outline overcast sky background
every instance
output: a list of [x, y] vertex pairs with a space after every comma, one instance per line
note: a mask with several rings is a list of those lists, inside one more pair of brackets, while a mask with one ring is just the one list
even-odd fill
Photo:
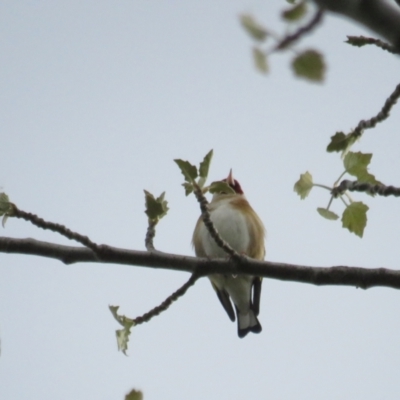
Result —
[[[251, 41], [238, 22], [239, 13], [250, 12], [278, 33], [285, 30], [278, 17], [287, 3], [279, 0], [165, 1], [75, 1], [5, 0], [0, 3], [0, 115], [1, 133], [0, 186], [20, 208], [89, 236], [94, 242], [143, 251], [146, 227], [143, 188], [157, 195], [165, 190], [171, 211], [157, 228], [156, 247], [167, 252], [194, 255], [189, 241], [200, 210], [193, 196], [184, 197], [182, 177], [172, 159], [183, 158], [197, 164], [212, 147], [215, 151], [209, 180], [225, 178], [232, 167], [249, 200], [267, 226], [267, 260], [325, 267], [338, 265], [399, 268], [400, 200], [352, 195], [370, 206], [366, 231], [363, 239], [320, 217], [314, 209], [326, 206], [329, 192], [316, 188], [304, 202], [293, 191], [293, 185], [303, 171], [310, 170], [316, 182], [331, 185], [343, 170], [339, 155], [324, 152], [330, 136], [339, 130], [348, 131], [362, 119], [375, 115], [399, 81], [399, 59], [374, 47], [358, 49], [345, 44], [346, 35], [371, 34], [360, 27], [335, 16], [326, 17], [322, 26], [299, 45], [299, 49], [317, 48], [324, 52], [328, 68], [325, 84], [311, 84], [294, 78], [288, 66], [293, 53], [277, 54], [270, 58], [271, 72], [266, 78], [252, 68]], [[400, 391], [400, 292], [386, 288], [362, 289], [320, 286], [264, 280], [260, 316], [263, 332], [240, 340], [206, 278], [201, 280], [164, 314], [133, 330], [127, 357], [117, 351], [115, 330], [119, 328], [107, 305], [119, 305], [122, 313], [135, 318], [161, 302], [190, 277], [185, 273], [116, 265], [86, 264], [65, 265], [55, 260], [18, 255], [0, 254], [0, 399], [122, 399], [131, 388], [143, 389], [145, 400], [208, 399], [398, 399]], [[370, 170], [383, 182], [399, 186], [400, 109], [396, 105], [389, 120], [367, 132], [354, 150], [374, 153]], [[22, 221], [10, 219], [0, 234], [20, 238], [28, 237], [74, 245], [58, 235], [42, 231]], [[341, 214], [343, 207], [338, 200], [331, 209]]]

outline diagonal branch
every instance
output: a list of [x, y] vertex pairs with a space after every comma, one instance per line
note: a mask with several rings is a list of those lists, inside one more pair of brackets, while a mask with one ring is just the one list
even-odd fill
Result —
[[360, 137], [365, 129], [370, 129], [375, 127], [379, 123], [383, 121], [389, 117], [390, 110], [396, 103], [400, 96], [400, 84], [398, 84], [395, 89], [391, 94], [386, 100], [382, 108], [377, 115], [367, 120], [361, 120], [358, 124], [356, 128], [349, 135], [355, 139]]
[[187, 282], [178, 289], [168, 297], [159, 305], [155, 307], [141, 316], [137, 317], [133, 320], [135, 325], [141, 324], [145, 322], [149, 322], [152, 318], [167, 310], [173, 302], [177, 300], [184, 295], [191, 286], [193, 286], [200, 277], [200, 275], [193, 273]]
[[387, 119], [392, 108], [397, 102], [400, 97], [400, 84], [398, 84], [394, 90], [386, 100], [383, 106], [379, 112], [373, 117], [367, 120], [362, 120], [358, 123], [356, 128], [346, 135], [342, 132], [336, 132], [336, 134], [331, 137], [331, 140], [326, 149], [328, 152], [341, 151], [347, 151], [353, 143], [363, 135], [365, 129], [370, 129], [375, 127], [378, 123], [382, 122]]
[[67, 264], [82, 262], [107, 263], [157, 268], [196, 273], [202, 276], [218, 273], [261, 276], [266, 278], [320, 285], [335, 285], [359, 287], [364, 289], [381, 286], [400, 289], [400, 271], [382, 268], [371, 269], [356, 267], [337, 266], [328, 268], [304, 266], [255, 260], [244, 257], [234, 262], [230, 259], [208, 259], [157, 252], [137, 251], [122, 249], [104, 245], [99, 245], [100, 258], [89, 248], [67, 246], [29, 239], [17, 239], [5, 237], [0, 237], [0, 252], [17, 254], [34, 255], [57, 259]]
[[72, 231], [68, 228], [63, 225], [56, 223], [46, 221], [34, 214], [21, 210], [14, 204], [10, 203], [12, 208], [10, 216], [21, 219], [23, 219], [42, 229], [46, 230], [50, 230], [54, 232], [58, 233], [67, 238], [71, 240], [75, 240], [85, 246], [97, 253], [98, 249], [98, 245], [90, 240], [88, 237]]
[[294, 33], [286, 36], [278, 43], [274, 50], [281, 50], [293, 44], [308, 33], [309, 33], [321, 23], [324, 12], [323, 8], [318, 10], [313, 17], [305, 26], [301, 27]]

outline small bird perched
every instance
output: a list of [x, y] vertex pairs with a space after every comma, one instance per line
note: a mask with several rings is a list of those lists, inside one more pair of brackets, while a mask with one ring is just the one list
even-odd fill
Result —
[[[265, 230], [262, 222], [245, 197], [238, 181], [234, 179], [231, 170], [227, 178], [223, 180], [233, 189], [235, 193], [215, 193], [209, 205], [210, 217], [221, 238], [239, 253], [258, 260], [263, 260], [265, 255], [265, 248], [264, 244]], [[209, 278], [223, 307], [231, 320], [235, 322], [235, 314], [230, 300], [234, 303], [238, 325], [238, 335], [241, 339], [249, 332], [257, 333], [261, 332], [262, 328], [257, 318], [259, 311], [262, 279], [258, 277], [243, 275], [236, 276], [228, 274], [212, 274]], [[226, 252], [218, 246], [210, 235], [201, 216], [196, 225], [193, 235], [192, 243], [197, 257], [227, 257]]]

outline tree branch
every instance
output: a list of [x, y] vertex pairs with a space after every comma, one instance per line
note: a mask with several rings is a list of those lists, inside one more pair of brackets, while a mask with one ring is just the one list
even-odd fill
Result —
[[340, 184], [331, 191], [332, 194], [335, 198], [343, 194], [346, 190], [353, 191], [364, 192], [373, 195], [377, 194], [383, 196], [389, 196], [391, 195], [396, 197], [400, 197], [400, 188], [392, 186], [387, 186], [381, 183], [375, 184], [368, 183], [364, 182], [345, 180], [343, 180]]
[[155, 251], [157, 251], [155, 247], [154, 246], [153, 240], [155, 236], [156, 233], [155, 228], [158, 222], [158, 220], [153, 220], [149, 219], [148, 222], [148, 227], [145, 238], [145, 245], [146, 249], [150, 252]]
[[313, 0], [317, 5], [330, 11], [336, 13], [343, 15], [363, 25], [377, 34], [381, 36], [391, 43], [396, 49], [400, 49], [400, 9], [396, 7], [385, 0]]
[[400, 51], [395, 49], [393, 46], [379, 39], [369, 37], [361, 36], [347, 36], [347, 41], [345, 42], [354, 46], [361, 47], [362, 47], [366, 45], [374, 45], [380, 48], [393, 54], [400, 54]]
[[282, 39], [274, 49], [275, 51], [284, 49], [293, 44], [308, 33], [309, 33], [314, 29], [322, 22], [322, 18], [324, 13], [324, 9], [318, 9], [312, 19], [304, 26], [299, 28], [297, 31], [292, 34], [288, 35]]
[[185, 294], [190, 287], [194, 285], [200, 276], [194, 273], [193, 273], [189, 279], [189, 280], [173, 293], [165, 300], [158, 306], [155, 307], [141, 316], [137, 317], [133, 320], [134, 324], [137, 325], [141, 324], [145, 322], [149, 322], [152, 318], [167, 310], [173, 302], [177, 300]]
[[400, 84], [398, 84], [395, 89], [385, 101], [383, 106], [377, 115], [367, 120], [360, 120], [356, 128], [346, 135], [342, 132], [338, 132], [331, 137], [331, 142], [328, 144], [327, 149], [328, 152], [339, 151], [344, 151], [348, 149], [355, 141], [361, 137], [366, 129], [370, 129], [374, 128], [377, 124], [382, 122], [388, 118], [390, 114], [391, 109], [397, 102], [400, 97]]
[[382, 268], [370, 269], [355, 267], [336, 266], [328, 268], [304, 266], [255, 260], [245, 257], [238, 260], [230, 258], [225, 259], [209, 259], [155, 252], [127, 250], [99, 244], [97, 253], [85, 247], [75, 247], [56, 244], [29, 239], [17, 239], [5, 237], [0, 237], [0, 252], [7, 253], [34, 255], [57, 259], [66, 264], [81, 262], [108, 263], [147, 267], [189, 272], [204, 276], [216, 273], [229, 273], [237, 275], [247, 275], [261, 276], [266, 278], [320, 285], [331, 285], [352, 286], [365, 289], [380, 286], [400, 289], [400, 271]]
[[91, 249], [96, 253], [98, 245], [90, 240], [88, 237], [72, 231], [68, 228], [63, 225], [56, 223], [46, 221], [35, 214], [21, 210], [14, 204], [10, 203], [11, 207], [11, 211], [10, 216], [21, 219], [25, 220], [42, 229], [46, 230], [50, 230], [60, 234], [71, 240], [74, 240]]
[[400, 96], [400, 84], [398, 84], [395, 89], [391, 94], [386, 100], [382, 108], [377, 115], [373, 117], [368, 120], [361, 120], [358, 124], [356, 128], [349, 134], [355, 139], [359, 138], [362, 135], [364, 130], [374, 128], [378, 123], [382, 122], [389, 117], [389, 114], [392, 108], [396, 103]]

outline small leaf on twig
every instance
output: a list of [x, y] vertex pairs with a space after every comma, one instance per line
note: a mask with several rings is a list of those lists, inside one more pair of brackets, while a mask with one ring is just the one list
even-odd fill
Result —
[[335, 152], [346, 151], [355, 141], [355, 139], [350, 135], [346, 135], [342, 132], [337, 132], [336, 134], [331, 137], [331, 140], [327, 147], [327, 152]]
[[295, 74], [299, 77], [307, 79], [315, 82], [319, 82], [323, 81], [326, 68], [322, 55], [318, 52], [314, 50], [308, 50], [303, 52], [294, 58], [292, 62], [292, 68]]
[[192, 182], [196, 179], [198, 175], [197, 168], [198, 167], [194, 166], [187, 161], [186, 161], [179, 159], [174, 159], [175, 163], [177, 164], [185, 178], [186, 182]]
[[255, 20], [254, 17], [248, 14], [244, 14], [240, 15], [240, 21], [243, 27], [250, 36], [254, 39], [259, 41], [263, 41], [267, 38], [267, 33], [266, 29]]
[[125, 399], [123, 400], [143, 400], [143, 394], [141, 391], [134, 389], [132, 389], [129, 393], [125, 395]]
[[2, 225], [4, 229], [5, 225], [5, 224], [9, 216], [12, 216], [12, 203], [10, 203], [9, 198], [6, 194], [7, 193], [2, 192], [1, 194], [0, 192], [0, 216], [3, 216], [2, 221]]
[[287, 21], [290, 22], [295, 22], [299, 20], [305, 15], [307, 10], [307, 6], [305, 2], [303, 1], [296, 5], [295, 5], [289, 9], [282, 12], [282, 18]]
[[148, 191], [144, 190], [145, 196], [145, 203], [146, 207], [145, 212], [150, 220], [159, 220], [167, 214], [168, 210], [167, 202], [164, 198], [166, 193], [164, 191], [157, 199]]
[[305, 173], [300, 175], [300, 179], [295, 183], [294, 187], [294, 191], [299, 195], [301, 199], [305, 199], [309, 194], [313, 186], [313, 183], [312, 176], [308, 171]]
[[258, 71], [264, 74], [268, 72], [269, 68], [268, 69], [267, 57], [265, 53], [265, 52], [254, 46], [253, 51], [253, 57], [254, 63]]
[[125, 355], [128, 348], [129, 337], [131, 333], [131, 329], [135, 324], [134, 320], [130, 319], [123, 315], [119, 315], [118, 312], [119, 306], [109, 306], [110, 311], [119, 324], [123, 326], [123, 329], [120, 330], [116, 330], [116, 334], [117, 340], [118, 350], [122, 351]]
[[347, 229], [351, 232], [355, 233], [357, 236], [362, 237], [367, 221], [367, 212], [369, 208], [368, 206], [361, 202], [353, 202], [348, 206], [347, 206], [343, 213], [342, 218], [342, 226]]
[[348, 152], [344, 158], [343, 163], [346, 170], [350, 175], [357, 176], [361, 172], [366, 171], [372, 157], [371, 153], [352, 152]]
[[193, 189], [193, 184], [186, 182], [181, 185], [184, 187], [185, 191], [185, 195], [187, 196], [191, 193], [193, 192], [194, 188]]
[[0, 192], [0, 216], [7, 214], [12, 210], [10, 200], [9, 202], [9, 197], [5, 194], [7, 193], [2, 192], [1, 194]]
[[344, 158], [343, 162], [346, 170], [350, 175], [357, 177], [358, 181], [363, 182], [375, 184], [378, 182], [373, 175], [368, 172], [368, 166], [371, 160], [373, 154], [369, 153], [353, 152], [348, 152]]
[[212, 158], [213, 154], [213, 150], [210, 150], [204, 158], [199, 167], [199, 174], [200, 178], [204, 178], [204, 183], [206, 179], [207, 179], [210, 165]]
[[233, 188], [229, 186], [230, 185], [225, 182], [221, 181], [216, 181], [211, 184], [209, 188], [209, 192], [213, 194], [217, 193], [234, 194], [235, 192]]
[[340, 217], [338, 215], [331, 211], [325, 208], [317, 208], [318, 213], [323, 217], [329, 220], [336, 220]]

